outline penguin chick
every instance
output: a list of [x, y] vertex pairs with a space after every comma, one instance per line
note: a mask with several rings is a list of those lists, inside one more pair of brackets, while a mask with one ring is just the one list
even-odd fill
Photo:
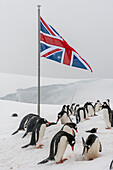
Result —
[[30, 143], [22, 147], [23, 148], [25, 148], [31, 145], [36, 145], [37, 147], [37, 149], [41, 149], [43, 145], [41, 145], [41, 142], [43, 138], [45, 132], [46, 126], [46, 124], [50, 123], [45, 119], [44, 118], [40, 118], [39, 121], [38, 121], [33, 129], [31, 137], [31, 139]]
[[12, 135], [16, 134], [17, 132], [21, 130], [25, 130], [25, 128], [26, 128], [29, 121], [32, 117], [36, 116], [38, 115], [34, 114], [30, 113], [31, 114], [27, 114], [21, 121], [19, 127]]
[[93, 160], [93, 159], [98, 157], [98, 153], [102, 151], [102, 146], [100, 142], [98, 137], [94, 134], [91, 134], [91, 136], [90, 134], [86, 140], [86, 142], [85, 142], [83, 137], [82, 136], [83, 148], [84, 146], [82, 155], [84, 155], [84, 159], [87, 160]]
[[64, 131], [59, 131], [52, 139], [50, 146], [50, 153], [48, 158], [38, 163], [39, 164], [43, 164], [53, 160], [56, 160], [54, 161], [58, 164], [62, 163], [66, 160], [68, 159], [63, 159], [63, 156], [68, 144], [71, 144], [69, 145], [73, 148], [71, 149], [74, 150], [75, 140], [74, 136], [73, 136], [70, 134]]
[[85, 132], [89, 133], [97, 133], [98, 128], [92, 128], [92, 129]]

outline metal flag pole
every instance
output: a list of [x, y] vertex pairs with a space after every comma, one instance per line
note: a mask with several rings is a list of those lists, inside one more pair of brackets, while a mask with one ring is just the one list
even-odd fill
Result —
[[37, 110], [39, 117], [40, 115], [40, 9], [41, 5], [37, 5], [38, 9], [38, 99]]

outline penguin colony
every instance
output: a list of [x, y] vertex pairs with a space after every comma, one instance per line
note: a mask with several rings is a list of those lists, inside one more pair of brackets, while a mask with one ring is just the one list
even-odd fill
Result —
[[[52, 138], [51, 142], [50, 143], [50, 149], [49, 147], [50, 152], [48, 157], [37, 164], [42, 164], [46, 163], [50, 161], [55, 161], [57, 165], [58, 164], [63, 163], [68, 158], [63, 158], [63, 156], [66, 150], [67, 146], [67, 145], [71, 145], [72, 151], [74, 150], [74, 145], [76, 145], [76, 136], [78, 131], [77, 128], [77, 124], [78, 124], [86, 120], [89, 120], [91, 116], [92, 117], [97, 116], [97, 111], [98, 113], [101, 109], [103, 110], [103, 114], [106, 127], [106, 129], [110, 129], [113, 125], [113, 110], [111, 110], [110, 105], [110, 100], [107, 99], [102, 105], [98, 99], [94, 106], [92, 102], [86, 102], [82, 107], [78, 104], [73, 103], [70, 107], [70, 105], [63, 105], [63, 106], [60, 112], [58, 113], [56, 122], [50, 122], [48, 121], [44, 118], [42, 118], [36, 114], [30, 113], [28, 114], [22, 119], [18, 128], [12, 135], [16, 134], [17, 133], [21, 130], [25, 131], [25, 132], [22, 138], [24, 138], [27, 134], [31, 133], [31, 139], [28, 144], [27, 144], [21, 147], [24, 148], [28, 148], [26, 147], [35, 145], [37, 149], [42, 149], [43, 147], [42, 141], [43, 141], [44, 136], [46, 128], [56, 124], [60, 121], [61, 121], [62, 127]], [[82, 154], [84, 160], [92, 160], [98, 157], [100, 151], [101, 153], [102, 149], [102, 145], [96, 133], [97, 133], [98, 128], [93, 128], [84, 132], [89, 133], [90, 133], [87, 138], [86, 141], [82, 136], [83, 150]], [[113, 163], [111, 161], [110, 169], [112, 169], [112, 165]]]

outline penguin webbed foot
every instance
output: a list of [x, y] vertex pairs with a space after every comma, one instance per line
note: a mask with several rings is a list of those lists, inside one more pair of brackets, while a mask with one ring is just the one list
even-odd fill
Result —
[[56, 164], [60, 164], [67, 160], [67, 158], [62, 159], [60, 162], [56, 162]]
[[42, 149], [43, 147], [42, 148], [43, 144], [40, 145], [36, 148], [38, 149]]

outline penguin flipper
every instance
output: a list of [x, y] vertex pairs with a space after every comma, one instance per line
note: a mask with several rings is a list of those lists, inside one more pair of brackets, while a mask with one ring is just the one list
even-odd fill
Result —
[[19, 129], [18, 129], [13, 133], [11, 134], [13, 135], [15, 134], [18, 133]]
[[89, 133], [92, 131], [89, 130], [85, 132]]
[[49, 162], [49, 159], [48, 158], [38, 163], [39, 164], [37, 165], [42, 164]]
[[99, 153], [100, 152], [102, 152], [102, 144], [100, 143]]

